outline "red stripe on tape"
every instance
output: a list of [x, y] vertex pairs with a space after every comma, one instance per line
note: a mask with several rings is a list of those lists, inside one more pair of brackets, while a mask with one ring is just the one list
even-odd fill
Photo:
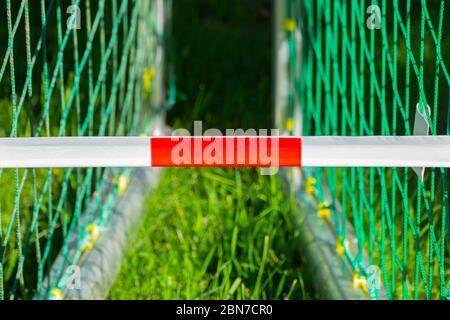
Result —
[[301, 167], [301, 138], [279, 137], [154, 137], [150, 139], [151, 155], [151, 165], [155, 167], [272, 167]]

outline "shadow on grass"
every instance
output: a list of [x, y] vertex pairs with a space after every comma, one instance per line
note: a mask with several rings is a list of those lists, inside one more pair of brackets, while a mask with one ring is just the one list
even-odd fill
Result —
[[[298, 234], [291, 222], [291, 208], [288, 196], [281, 191], [277, 176], [262, 176], [254, 169], [219, 169], [166, 169], [158, 188], [150, 195], [148, 208], [136, 239], [131, 245], [120, 275], [110, 295], [111, 299], [299, 299], [310, 298], [312, 294], [305, 286], [298, 255]], [[192, 130], [193, 121], [202, 119], [204, 128], [217, 128], [223, 131], [227, 128], [271, 128], [271, 1], [223, 1], [177, 0], [174, 4], [175, 37], [177, 48], [177, 86], [180, 93], [176, 107], [168, 114], [169, 124], [175, 128], [183, 127]]]

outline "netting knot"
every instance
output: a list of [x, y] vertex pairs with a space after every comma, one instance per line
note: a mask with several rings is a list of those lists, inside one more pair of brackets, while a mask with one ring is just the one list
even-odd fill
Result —
[[341, 256], [345, 254], [345, 251], [348, 244], [348, 240], [344, 240], [342, 237], [338, 237], [336, 245], [336, 251], [337, 255]]
[[50, 299], [53, 300], [64, 300], [64, 295], [60, 289], [58, 288], [53, 288], [51, 291], [50, 295]]
[[317, 181], [316, 178], [312, 177], [311, 177], [306, 180], [305, 185], [306, 192], [311, 195], [315, 195], [316, 191], [316, 190], [315, 186]]
[[92, 224], [86, 228], [86, 230], [90, 235], [90, 237], [87, 243], [83, 246], [83, 250], [84, 252], [92, 250], [96, 241], [97, 241], [100, 236], [100, 230], [96, 225]]
[[357, 269], [353, 275], [353, 288], [355, 289], [359, 289], [363, 291], [365, 294], [367, 291], [367, 281], [365, 276], [360, 275], [359, 269], [358, 271]]
[[117, 185], [119, 195], [123, 195], [126, 191], [128, 187], [129, 183], [129, 178], [126, 176], [122, 175], [117, 178], [113, 179], [113, 183]]
[[331, 208], [330, 204], [326, 201], [319, 203], [319, 205], [317, 211], [317, 216], [321, 219], [331, 220]]

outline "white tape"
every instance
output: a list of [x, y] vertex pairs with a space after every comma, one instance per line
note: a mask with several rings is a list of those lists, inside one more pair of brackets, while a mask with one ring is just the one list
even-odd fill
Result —
[[0, 138], [0, 168], [30, 168], [53, 167], [150, 167], [150, 146], [148, 137], [63, 137], [59, 138]]
[[418, 136], [398, 137], [377, 136], [373, 137], [302, 137], [302, 166], [307, 167], [450, 167], [450, 136]]
[[[450, 136], [420, 136], [398, 137], [374, 136], [376, 137], [302, 137], [302, 157], [301, 162], [303, 167], [450, 167]], [[75, 167], [146, 167], [151, 166], [150, 137], [62, 137], [60, 138], [0, 138], [0, 168]]]

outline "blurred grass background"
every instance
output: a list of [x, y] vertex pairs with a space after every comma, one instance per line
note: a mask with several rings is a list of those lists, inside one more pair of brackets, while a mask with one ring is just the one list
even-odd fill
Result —
[[[110, 299], [302, 299], [314, 297], [300, 263], [298, 247], [298, 233], [291, 221], [292, 200], [280, 188], [278, 176], [262, 176], [254, 169], [178, 169], [166, 169], [158, 187], [149, 196], [148, 207], [135, 240], [131, 243], [120, 274], [110, 294]], [[168, 123], [174, 128], [186, 128], [192, 131], [194, 120], [203, 120], [203, 129], [218, 128], [225, 132], [225, 128], [271, 128], [271, 63], [272, 59], [271, 0], [220, 1], [212, 0], [176, 0], [174, 4], [174, 28], [177, 57], [177, 85], [179, 92], [178, 102], [168, 116]]]

